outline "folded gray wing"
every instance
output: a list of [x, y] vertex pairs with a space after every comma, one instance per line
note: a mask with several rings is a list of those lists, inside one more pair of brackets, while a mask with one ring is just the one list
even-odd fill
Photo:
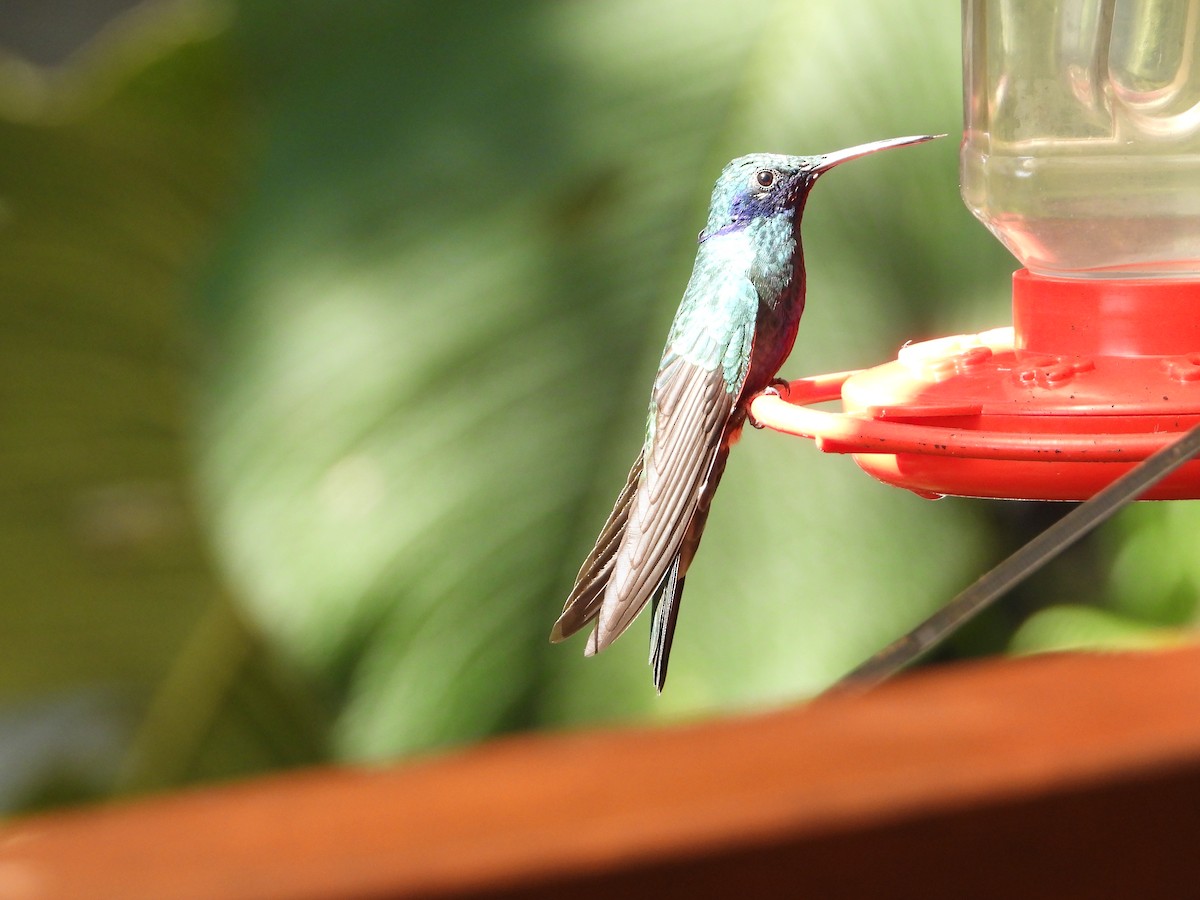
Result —
[[591, 552], [582, 564], [571, 592], [566, 601], [561, 615], [554, 625], [550, 637], [551, 642], [562, 641], [587, 625], [598, 614], [606, 585], [613, 569], [616, 553], [625, 529], [632, 500], [642, 473], [643, 455], [639, 454], [629, 473], [627, 480]]
[[589, 643], [589, 652], [601, 651], [627, 628], [665, 579], [678, 554], [688, 524], [696, 508], [702, 487], [718, 449], [735, 401], [720, 367], [707, 369], [677, 355], [667, 359], [656, 382], [653, 398], [652, 428], [643, 455], [642, 478], [633, 497], [601, 602], [598, 625]]

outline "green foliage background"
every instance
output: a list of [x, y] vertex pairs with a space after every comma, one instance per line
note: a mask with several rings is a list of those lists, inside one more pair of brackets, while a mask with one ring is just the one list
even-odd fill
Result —
[[[599, 659], [583, 661], [581, 643], [550, 647], [546, 633], [639, 444], [649, 381], [690, 264], [712, 180], [725, 159], [751, 151], [820, 152], [880, 137], [960, 128], [959, 25], [954, 12], [920, 0], [813, 2], [638, 0], [440, 4], [375, 0], [163, 0], [124, 17], [62, 70], [39, 70], [11, 56], [0, 64], [0, 808], [16, 809], [321, 761], [385, 759], [517, 729], [672, 719], [795, 701], [816, 691], [934, 608], [1041, 522], [1037, 515], [959, 499], [930, 503], [869, 481], [847, 460], [773, 433], [750, 433], [734, 455], [692, 578], [666, 695], [655, 698], [645, 664], [644, 625]], [[840, 168], [817, 188], [804, 219], [810, 305], [787, 375], [839, 370], [889, 359], [903, 341], [1006, 323], [1009, 258], [961, 206], [954, 138]], [[1012, 638], [1015, 650], [1171, 641], [1196, 618], [1193, 505], [1139, 507], [956, 643], [958, 654], [1003, 649], [1021, 617], [1043, 607]]]

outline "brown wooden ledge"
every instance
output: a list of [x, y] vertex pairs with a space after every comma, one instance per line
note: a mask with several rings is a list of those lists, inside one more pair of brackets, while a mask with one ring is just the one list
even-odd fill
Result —
[[0, 826], [0, 898], [225, 898], [548, 897], [673, 896], [936, 897], [1181, 897], [1200, 893], [1200, 648], [1145, 655], [1061, 656], [960, 666], [911, 676], [867, 695], [832, 698], [782, 712], [671, 728], [521, 737], [385, 770], [321, 769], [103, 808], [32, 817]]

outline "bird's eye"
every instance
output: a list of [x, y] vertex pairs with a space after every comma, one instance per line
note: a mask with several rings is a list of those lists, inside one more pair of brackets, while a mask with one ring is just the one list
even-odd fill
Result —
[[755, 172], [754, 179], [755, 183], [760, 187], [765, 188], [769, 188], [775, 183], [776, 177], [776, 173], [770, 169], [760, 169]]

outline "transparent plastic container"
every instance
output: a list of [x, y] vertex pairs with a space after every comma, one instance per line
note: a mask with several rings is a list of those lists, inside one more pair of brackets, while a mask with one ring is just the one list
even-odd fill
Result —
[[961, 154], [962, 195], [968, 207], [1030, 271], [1044, 276], [1098, 278], [1200, 278], [1200, 0], [963, 0], [965, 131]]

